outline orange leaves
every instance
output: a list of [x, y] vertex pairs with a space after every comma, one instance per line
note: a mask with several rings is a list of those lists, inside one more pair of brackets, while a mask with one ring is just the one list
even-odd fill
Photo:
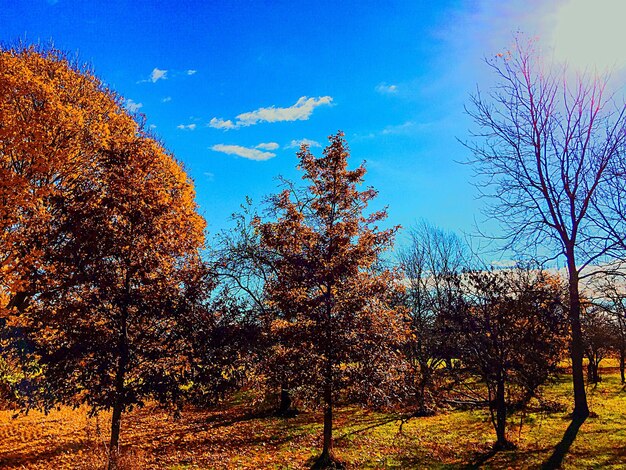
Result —
[[29, 346], [45, 376], [40, 398], [44, 408], [59, 403], [87, 403], [95, 409], [109, 408], [114, 403], [127, 407], [153, 395], [165, 402], [178, 394], [176, 380], [185, 370], [182, 341], [176, 327], [180, 316], [185, 314], [185, 291], [199, 276], [192, 274], [200, 269], [200, 252], [204, 244], [205, 222], [197, 212], [193, 185], [183, 169], [159, 143], [149, 137], [123, 108], [121, 99], [106, 88], [90, 71], [71, 64], [60, 52], [31, 49], [0, 50], [0, 177], [0, 285], [2, 316], [11, 315], [21, 335], [28, 336]]
[[388, 305], [394, 288], [394, 277], [384, 269], [377, 273], [373, 268], [383, 251], [391, 246], [396, 229], [380, 231], [370, 223], [386, 218], [386, 211], [377, 212], [367, 218], [363, 213], [376, 191], [370, 189], [360, 192], [356, 186], [363, 182], [364, 167], [348, 170], [348, 151], [342, 132], [329, 138], [330, 143], [321, 157], [315, 157], [304, 147], [298, 154], [307, 185], [304, 189], [287, 182], [288, 189], [272, 198], [276, 220], [263, 222], [257, 219], [255, 223], [261, 235], [261, 247], [276, 255], [273, 274], [266, 282], [265, 289], [272, 319], [270, 332], [276, 344], [269, 366], [278, 375], [287, 374], [286, 380], [317, 402], [323, 400], [320, 391], [330, 382], [337, 388], [366, 381], [346, 380], [362, 373], [369, 374], [373, 388], [381, 382], [370, 373], [385, 362], [384, 356], [392, 350], [387, 347], [399, 333], [400, 316]]

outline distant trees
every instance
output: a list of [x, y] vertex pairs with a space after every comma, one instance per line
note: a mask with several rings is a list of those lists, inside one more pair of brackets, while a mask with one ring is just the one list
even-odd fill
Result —
[[609, 314], [603, 309], [590, 303], [584, 303], [583, 311], [581, 319], [585, 355], [588, 361], [587, 368], [587, 373], [588, 383], [597, 384], [601, 379], [599, 372], [599, 366], [602, 360], [609, 356], [615, 349], [617, 341], [615, 324]]
[[377, 193], [372, 189], [357, 190], [365, 173], [364, 167], [348, 170], [348, 151], [342, 132], [330, 137], [322, 157], [314, 157], [305, 146], [298, 154], [304, 178], [309, 185], [301, 189], [291, 185], [271, 200], [277, 218], [273, 221], [258, 221], [262, 247], [276, 253], [275, 276], [266, 281], [267, 302], [281, 313], [271, 323], [272, 333], [280, 338], [272, 354], [281, 354], [283, 361], [292, 368], [291, 373], [300, 374], [301, 384], [310, 390], [310, 395], [324, 406], [323, 451], [318, 461], [319, 467], [332, 464], [332, 439], [333, 407], [339, 391], [348, 385], [361, 384], [373, 392], [391, 373], [389, 357], [394, 352], [389, 346], [400, 341], [401, 328], [396, 313], [389, 305], [389, 299], [394, 290], [394, 275], [385, 269], [376, 269], [382, 253], [391, 246], [396, 229], [379, 230], [375, 224], [387, 217], [384, 210], [365, 216], [364, 210]]
[[491, 418], [497, 437], [495, 449], [510, 448], [506, 435], [506, 421], [511, 408], [525, 405], [554, 371], [563, 349], [566, 330], [564, 326], [564, 291], [558, 279], [543, 272], [517, 268], [498, 271], [471, 271], [463, 274], [464, 307], [455, 309], [450, 318], [458, 332], [458, 356], [462, 363], [462, 367], [478, 378], [486, 387]]
[[409, 365], [409, 387], [413, 392], [418, 407], [417, 414], [421, 415], [428, 414], [436, 392], [435, 383], [444, 369], [444, 364], [451, 361], [453, 353], [450, 346], [451, 334], [448, 323], [448, 319], [452, 311], [458, 307], [462, 294], [459, 283], [461, 271], [467, 269], [469, 262], [469, 252], [458, 236], [423, 222], [410, 231], [410, 243], [398, 252], [398, 259], [406, 288], [402, 298], [402, 303], [406, 308], [409, 332], [403, 352]]
[[588, 380], [592, 383], [596, 383], [600, 380], [599, 371], [599, 365], [602, 360], [610, 355], [617, 355], [622, 383], [626, 382], [625, 372], [626, 354], [626, 290], [623, 273], [618, 272], [604, 276], [589, 286], [590, 297], [593, 293], [593, 298], [585, 304], [585, 310], [582, 320], [585, 345], [585, 351], [588, 361]]
[[0, 52], [0, 133], [0, 167], [3, 174], [0, 254], [2, 261], [1, 291], [8, 300], [1, 308], [10, 328], [27, 342], [30, 359], [41, 372], [32, 378], [38, 391], [28, 405], [47, 409], [60, 403], [75, 406], [85, 403], [95, 412], [102, 409], [113, 409], [110, 446], [114, 466], [123, 411], [150, 398], [164, 402], [176, 402], [180, 394], [179, 384], [186, 372], [185, 339], [180, 335], [179, 320], [188, 313], [187, 293], [202, 274], [199, 252], [204, 242], [204, 220], [198, 215], [191, 181], [171, 155], [141, 129], [121, 106], [121, 99], [107, 90], [89, 71], [72, 66], [59, 52], [15, 49]]
[[584, 347], [581, 326], [581, 309], [580, 280], [588, 275], [583, 272], [591, 264], [600, 262], [621, 245], [617, 232], [609, 228], [623, 222], [623, 197], [611, 189], [623, 183], [623, 153], [626, 136], [626, 106], [606, 95], [606, 79], [579, 77], [573, 84], [568, 81], [565, 73], [546, 67], [530, 45], [524, 46], [518, 41], [512, 50], [489, 62], [499, 82], [487, 96], [479, 92], [473, 97], [468, 112], [479, 128], [469, 146], [474, 154], [473, 162], [486, 196], [492, 197], [491, 216], [502, 223], [510, 247], [533, 251], [545, 261], [559, 258], [565, 261], [569, 282], [568, 316], [571, 333], [571, 352], [575, 407], [573, 416], [584, 419], [589, 414], [584, 384], [583, 365]]

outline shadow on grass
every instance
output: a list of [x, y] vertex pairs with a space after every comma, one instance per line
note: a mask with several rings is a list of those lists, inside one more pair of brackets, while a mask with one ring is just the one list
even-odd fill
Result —
[[9, 466], [17, 468], [33, 465], [39, 466], [60, 455], [70, 453], [74, 453], [78, 451], [84, 451], [90, 447], [84, 442], [69, 442], [53, 446], [48, 447], [43, 450], [32, 448], [28, 448], [16, 455], [6, 456], [0, 456], [0, 468], [10, 467]]
[[487, 451], [482, 453], [481, 453], [476, 457], [474, 461], [462, 467], [465, 470], [479, 469], [498, 453], [498, 449], [491, 449]]
[[565, 456], [568, 452], [577, 435], [580, 428], [585, 421], [587, 417], [574, 417], [566, 430], [562, 439], [556, 446], [551, 456], [541, 467], [544, 470], [552, 470], [560, 468], [563, 460]]
[[403, 424], [408, 420], [406, 417], [394, 415], [390, 417], [385, 417], [377, 419], [361, 420], [357, 421], [356, 424], [363, 424], [366, 426], [356, 429], [351, 430], [334, 438], [335, 442], [337, 442], [348, 438], [354, 435], [368, 431], [379, 427], [384, 426], [390, 423], [399, 421]]

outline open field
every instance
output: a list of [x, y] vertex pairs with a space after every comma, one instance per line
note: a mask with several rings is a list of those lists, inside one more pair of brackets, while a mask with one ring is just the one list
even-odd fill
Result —
[[[340, 408], [336, 420], [336, 455], [353, 468], [540, 468], [553, 454], [570, 423], [566, 412], [530, 412], [520, 428], [520, 415], [512, 417], [509, 438], [518, 445], [517, 450], [492, 454], [490, 450], [494, 435], [486, 414], [481, 411], [446, 411], [432, 417], [411, 419], [403, 423], [399, 415], [369, 412], [354, 408]], [[128, 413], [123, 420], [122, 438], [125, 468], [193, 469], [200, 468], [269, 468], [273, 469], [306, 468], [320, 449], [321, 415], [305, 412], [295, 418], [287, 419], [254, 415], [244, 404], [232, 403], [220, 410], [186, 410], [178, 421], [166, 413], [150, 406]], [[5, 468], [103, 468], [109, 415], [88, 418], [84, 410], [61, 409], [46, 416], [35, 412], [13, 419], [12, 412], [4, 411], [0, 413], [0, 467]], [[563, 468], [623, 468], [626, 464], [626, 389], [620, 385], [615, 369], [604, 370], [604, 379], [597, 387], [588, 389], [592, 416], [582, 426], [563, 460]], [[567, 404], [571, 390], [568, 376], [562, 376], [545, 390], [546, 399]]]

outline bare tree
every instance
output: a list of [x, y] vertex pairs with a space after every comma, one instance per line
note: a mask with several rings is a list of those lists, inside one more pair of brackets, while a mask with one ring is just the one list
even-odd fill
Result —
[[606, 96], [607, 77], [579, 76], [573, 83], [568, 81], [566, 70], [544, 65], [531, 44], [522, 45], [518, 39], [513, 50], [488, 62], [499, 80], [487, 96], [478, 91], [472, 98], [468, 113], [479, 127], [468, 146], [473, 152], [473, 160], [482, 194], [492, 199], [488, 215], [502, 223], [506, 247], [534, 256], [543, 263], [564, 260], [568, 272], [569, 316], [571, 343], [572, 374], [574, 389], [574, 418], [585, 418], [589, 413], [584, 385], [583, 362], [584, 349], [581, 331], [580, 280], [592, 274], [585, 268], [603, 262], [618, 245], [606, 232], [607, 221], [614, 218], [605, 212], [616, 208], [600, 200], [613, 182], [617, 172], [609, 169], [619, 167], [626, 136], [626, 105]]
[[417, 415], [429, 414], [429, 396], [433, 394], [437, 374], [444, 370], [443, 364], [451, 359], [448, 344], [449, 337], [445, 328], [446, 314], [455, 304], [455, 300], [460, 294], [458, 286], [458, 276], [465, 267], [468, 259], [468, 249], [456, 234], [442, 230], [425, 222], [422, 222], [410, 231], [411, 242], [398, 253], [398, 260], [403, 273], [406, 286], [403, 301], [409, 319], [408, 326], [411, 333], [407, 338], [405, 351], [411, 375], [409, 384], [418, 406]]

